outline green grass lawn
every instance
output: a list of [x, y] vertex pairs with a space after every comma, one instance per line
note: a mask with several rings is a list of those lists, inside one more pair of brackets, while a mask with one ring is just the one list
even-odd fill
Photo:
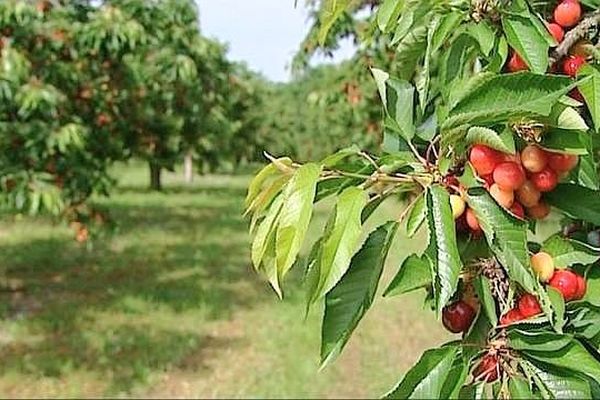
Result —
[[[213, 176], [198, 178], [192, 186], [183, 185], [176, 174], [165, 175], [166, 190], [162, 193], [147, 192], [146, 170], [137, 166], [119, 169], [121, 186], [111, 198], [97, 200], [109, 208], [119, 227], [113, 236], [95, 242], [92, 249], [76, 244], [68, 228], [49, 219], [4, 215], [0, 223], [0, 278], [2, 285], [0, 308], [0, 396], [5, 397], [71, 397], [96, 396], [195, 397], [377, 397], [392, 386], [425, 349], [448, 338], [430, 312], [422, 309], [420, 293], [402, 298], [378, 299], [338, 361], [326, 370], [318, 373], [319, 329], [320, 309], [303, 321], [303, 293], [299, 284], [299, 270], [286, 281], [286, 301], [279, 302], [266, 283], [254, 273], [249, 262], [249, 241], [246, 222], [240, 217], [248, 176]], [[327, 207], [320, 207], [311, 238], [317, 234], [326, 215]], [[396, 253], [389, 266], [385, 284], [396, 270], [399, 260]], [[418, 241], [400, 239], [399, 245], [414, 248]], [[385, 211], [394, 212], [396, 207], [389, 205]]]

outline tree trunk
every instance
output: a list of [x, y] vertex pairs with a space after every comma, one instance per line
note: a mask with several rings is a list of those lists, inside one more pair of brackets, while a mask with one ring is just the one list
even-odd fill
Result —
[[193, 158], [191, 152], [187, 152], [184, 158], [184, 179], [185, 183], [190, 184], [193, 182], [194, 173], [193, 164]]
[[161, 179], [161, 167], [157, 164], [153, 162], [149, 162], [150, 172], [150, 189], [156, 191], [160, 191], [162, 190]]

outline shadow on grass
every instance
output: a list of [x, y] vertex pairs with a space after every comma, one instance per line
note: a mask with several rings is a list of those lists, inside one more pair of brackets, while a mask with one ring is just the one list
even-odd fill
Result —
[[[182, 187], [173, 188], [158, 196], [126, 188], [105, 203], [120, 226], [118, 235], [96, 245], [88, 252], [66, 238], [49, 238], [23, 239], [10, 246], [1, 246], [2, 258], [1, 265], [7, 279], [18, 281], [22, 287], [18, 292], [0, 292], [0, 311], [7, 324], [18, 325], [20, 334], [10, 337], [10, 332], [1, 332], [11, 338], [0, 348], [0, 373], [15, 372], [28, 375], [62, 377], [74, 370], [96, 372], [106, 377], [107, 393], [127, 392], [138, 384], [146, 382], [152, 372], [161, 372], [180, 363], [188, 353], [204, 354], [204, 350], [212, 350], [235, 346], [231, 339], [210, 337], [202, 328], [202, 323], [227, 319], [233, 311], [251, 307], [263, 299], [266, 291], [249, 268], [246, 225], [241, 216], [242, 188], [194, 187], [187, 190]], [[200, 371], [206, 368], [201, 358], [194, 358], [194, 364], [184, 367]]]

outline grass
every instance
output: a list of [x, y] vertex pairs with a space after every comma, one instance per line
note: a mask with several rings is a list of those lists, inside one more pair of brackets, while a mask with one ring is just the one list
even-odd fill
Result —
[[[402, 298], [383, 299], [379, 297], [339, 360], [325, 371], [318, 372], [319, 330], [320, 309], [303, 321], [303, 299], [298, 270], [286, 281], [287, 299], [281, 303], [249, 265], [249, 241], [246, 222], [239, 216], [248, 176], [210, 176], [197, 179], [191, 187], [181, 184], [178, 174], [167, 174], [163, 194], [146, 191], [146, 170], [136, 165], [119, 170], [121, 186], [111, 198], [97, 200], [110, 209], [119, 226], [117, 232], [86, 249], [75, 242], [69, 229], [48, 219], [5, 215], [0, 223], [0, 278], [3, 289], [0, 295], [0, 396], [5, 397], [97, 397], [101, 396], [138, 397], [374, 397], [382, 394], [394, 384], [425, 349], [448, 339], [430, 312], [422, 309], [420, 293]], [[326, 207], [320, 207], [310, 237], [316, 236], [326, 216]], [[399, 248], [395, 249], [385, 280], [397, 269]], [[401, 237], [398, 246], [416, 247], [418, 242]], [[393, 203], [386, 210], [395, 212]]]

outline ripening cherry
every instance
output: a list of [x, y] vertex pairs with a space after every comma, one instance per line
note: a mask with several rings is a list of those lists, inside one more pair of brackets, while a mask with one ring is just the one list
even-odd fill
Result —
[[461, 300], [444, 307], [442, 314], [442, 321], [444, 326], [452, 333], [458, 333], [467, 332], [471, 325], [475, 317], [476, 313], [472, 306]]
[[496, 167], [493, 173], [494, 180], [499, 186], [505, 190], [511, 190], [513, 191], [519, 188], [525, 183], [526, 179], [525, 173], [520, 165], [514, 162], [503, 162]]
[[511, 207], [510, 210], [514, 215], [521, 219], [525, 219], [525, 211], [523, 207], [519, 202], [515, 201]]
[[490, 187], [489, 192], [492, 197], [504, 208], [509, 208], [513, 205], [515, 197], [514, 192], [510, 190], [506, 190], [502, 189], [499, 185], [495, 183]]
[[550, 168], [559, 173], [564, 172], [569, 172], [575, 168], [579, 164], [579, 159], [577, 155], [566, 154], [560, 153], [548, 153], [548, 164]]
[[577, 275], [577, 290], [575, 295], [574, 300], [582, 300], [585, 296], [587, 289], [587, 285], [586, 281], [584, 277], [580, 275]]
[[539, 252], [531, 257], [531, 264], [532, 268], [537, 276], [541, 282], [548, 282], [553, 276], [555, 272], [555, 268], [554, 261], [551, 255], [545, 252]]
[[562, 294], [565, 301], [570, 301], [574, 299], [577, 293], [578, 285], [577, 279], [577, 275], [571, 271], [567, 270], [557, 270], [554, 275], [549, 282], [550, 286], [555, 288]]
[[552, 191], [557, 187], [558, 183], [558, 177], [557, 173], [553, 170], [549, 168], [545, 168], [543, 171], [531, 175], [530, 179], [536, 189], [543, 193]]
[[506, 326], [523, 320], [524, 318], [518, 308], [515, 308], [510, 310], [505, 314], [501, 317], [499, 322], [501, 326]]
[[450, 195], [450, 202], [453, 215], [454, 219], [455, 220], [459, 219], [464, 213], [466, 209], [466, 204], [464, 200], [461, 196], [455, 195]]
[[497, 151], [487, 146], [483, 145], [476, 145], [471, 148], [469, 160], [480, 177], [481, 176], [487, 175], [492, 173], [496, 167], [502, 160], [502, 155]]
[[466, 220], [467, 224], [472, 231], [476, 233], [478, 233], [482, 231], [481, 227], [477, 218], [474, 212], [470, 207], [466, 211]]
[[493, 174], [489, 174], [481, 177], [485, 182], [485, 186], [488, 190], [494, 183], [493, 176]]
[[521, 153], [521, 161], [524, 168], [528, 171], [533, 173], [537, 173], [542, 171], [546, 166], [548, 162], [548, 156], [546, 152], [538, 146], [534, 145], [528, 145]]
[[568, 56], [563, 63], [563, 72], [567, 75], [571, 77], [576, 77], [579, 70], [586, 62], [585, 57], [581, 56]]
[[526, 207], [533, 207], [537, 205], [540, 201], [542, 194], [535, 186], [531, 181], [527, 181], [516, 191], [516, 197], [521, 204]]
[[529, 68], [525, 61], [522, 58], [516, 51], [512, 51], [512, 54], [507, 65], [507, 68], [509, 72], [514, 72], [525, 71], [529, 70]]
[[485, 381], [489, 383], [497, 380], [499, 376], [499, 364], [497, 356], [490, 354], [486, 354], [481, 360], [473, 372], [474, 377], [476, 380]]
[[518, 301], [518, 309], [521, 314], [525, 319], [530, 318], [542, 312], [542, 310], [538, 300], [534, 295], [528, 293], [521, 296]]
[[549, 216], [551, 210], [549, 205], [542, 201], [541, 200], [538, 204], [532, 207], [527, 208], [527, 212], [530, 217], [536, 220], [542, 220]]
[[561, 43], [563, 40], [565, 35], [564, 30], [559, 24], [555, 23], [550, 23], [546, 26], [551, 35], [553, 36], [557, 43]]
[[575, 26], [579, 21], [581, 17], [582, 11], [580, 4], [577, 0], [567, 0], [562, 2], [554, 9], [554, 18], [555, 22], [564, 28], [569, 28]]

